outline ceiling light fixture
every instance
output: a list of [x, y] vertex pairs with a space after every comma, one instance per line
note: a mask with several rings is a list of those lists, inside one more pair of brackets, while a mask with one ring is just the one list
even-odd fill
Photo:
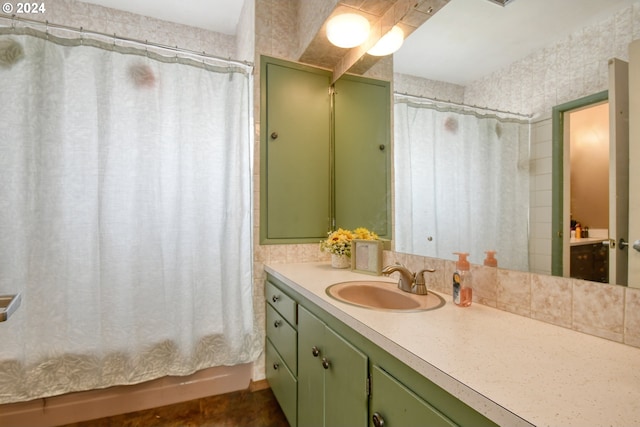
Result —
[[367, 53], [374, 56], [385, 56], [393, 53], [399, 49], [402, 45], [404, 40], [404, 33], [400, 27], [394, 26], [391, 30], [382, 37]]
[[326, 30], [329, 41], [336, 46], [343, 48], [352, 48], [358, 46], [363, 43], [368, 39], [370, 28], [369, 21], [364, 17], [360, 15], [352, 13], [348, 13], [335, 16], [328, 21]]

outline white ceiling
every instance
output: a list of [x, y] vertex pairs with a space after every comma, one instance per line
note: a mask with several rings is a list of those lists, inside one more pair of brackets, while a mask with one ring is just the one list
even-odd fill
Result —
[[[407, 39], [401, 50], [394, 55], [394, 67], [396, 72], [442, 81], [463, 84], [473, 81], [507, 65], [586, 26], [599, 21], [640, 0], [514, 0], [505, 7], [500, 6], [486, 0], [452, 0]], [[235, 34], [243, 0], [85, 0], [83, 1], [165, 20], [207, 29], [227, 34]]]

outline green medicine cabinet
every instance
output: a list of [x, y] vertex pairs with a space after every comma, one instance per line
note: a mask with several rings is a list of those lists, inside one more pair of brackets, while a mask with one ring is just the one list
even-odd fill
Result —
[[391, 102], [389, 82], [353, 76], [344, 76], [331, 85], [331, 71], [263, 56], [261, 60], [261, 134], [260, 244], [299, 243], [317, 242], [326, 237], [328, 231], [340, 227], [350, 229], [365, 227], [375, 232], [382, 238], [391, 239], [390, 160], [390, 110]]

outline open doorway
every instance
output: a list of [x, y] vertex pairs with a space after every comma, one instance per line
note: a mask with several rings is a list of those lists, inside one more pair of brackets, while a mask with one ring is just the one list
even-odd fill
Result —
[[602, 101], [565, 112], [564, 128], [565, 152], [565, 174], [568, 178], [565, 182], [564, 202], [565, 222], [570, 228], [565, 227], [563, 243], [564, 249], [563, 276], [606, 283], [608, 282], [609, 204], [609, 101]]
[[[598, 105], [606, 105], [608, 101], [608, 90], [562, 104], [554, 107], [552, 112], [553, 134], [553, 174], [552, 197], [552, 274], [557, 276], [570, 277], [571, 263], [571, 225], [575, 229], [576, 224], [571, 222], [574, 217], [571, 207], [571, 168], [570, 163], [571, 115]], [[580, 116], [574, 116], [576, 122], [580, 123]]]

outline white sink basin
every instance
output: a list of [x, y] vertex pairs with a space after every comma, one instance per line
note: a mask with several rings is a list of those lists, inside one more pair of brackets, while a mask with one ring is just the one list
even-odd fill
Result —
[[397, 283], [393, 282], [367, 280], [363, 281], [354, 281], [340, 282], [330, 286], [326, 289], [326, 293], [331, 297], [339, 301], [366, 308], [380, 310], [409, 312], [414, 311], [424, 311], [433, 310], [443, 306], [445, 302], [439, 295], [430, 292], [426, 295], [418, 295], [405, 292], [398, 289]]

